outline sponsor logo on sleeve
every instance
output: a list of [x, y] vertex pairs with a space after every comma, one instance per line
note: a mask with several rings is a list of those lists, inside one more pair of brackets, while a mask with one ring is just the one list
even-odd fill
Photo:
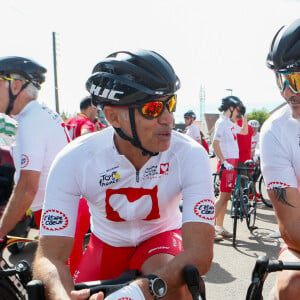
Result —
[[29, 162], [29, 157], [27, 155], [23, 154], [21, 156], [21, 168], [24, 168], [28, 166]]
[[53, 209], [49, 209], [44, 212], [42, 216], [42, 227], [46, 230], [53, 231], [57, 231], [65, 229], [68, 225], [69, 222], [67, 216], [62, 212], [58, 210]]
[[286, 188], [290, 187], [290, 185], [282, 182], [276, 181], [272, 182], [271, 182], [267, 185], [267, 189], [270, 190], [278, 188]]
[[194, 206], [194, 213], [199, 217], [202, 219], [207, 220], [214, 220], [215, 218], [215, 208], [214, 203], [212, 200], [208, 199], [204, 199], [200, 201]]

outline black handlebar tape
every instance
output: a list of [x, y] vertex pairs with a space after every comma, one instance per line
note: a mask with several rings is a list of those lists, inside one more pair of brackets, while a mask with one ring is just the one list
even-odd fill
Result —
[[26, 286], [26, 287], [28, 294], [28, 299], [31, 300], [45, 300], [44, 290], [44, 286], [41, 280], [31, 280]]
[[200, 295], [200, 277], [198, 269], [193, 265], [189, 265], [185, 267], [183, 271], [183, 276], [187, 284], [189, 290], [192, 296], [193, 300], [198, 300]]

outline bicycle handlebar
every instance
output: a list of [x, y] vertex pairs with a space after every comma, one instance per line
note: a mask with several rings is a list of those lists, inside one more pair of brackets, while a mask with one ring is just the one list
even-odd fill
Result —
[[247, 291], [246, 300], [262, 300], [262, 291], [265, 280], [269, 273], [285, 270], [300, 270], [300, 262], [284, 262], [280, 260], [271, 260], [270, 262], [268, 256], [260, 256], [257, 260], [254, 268], [252, 274], [252, 281]]
[[[119, 277], [114, 279], [108, 280], [102, 280], [96, 281], [86, 282], [75, 284], [75, 289], [78, 290], [86, 288], [90, 288], [90, 295], [102, 291], [105, 297], [117, 290], [122, 288], [140, 276], [138, 270], [130, 270], [125, 272]], [[198, 270], [194, 265], [190, 265], [184, 268], [183, 273], [186, 282], [194, 300], [203, 299], [201, 300], [206, 300], [205, 291], [205, 285], [203, 280], [199, 274]], [[29, 299], [34, 300], [45, 300], [43, 283], [39, 280], [32, 280], [27, 284], [27, 288]]]

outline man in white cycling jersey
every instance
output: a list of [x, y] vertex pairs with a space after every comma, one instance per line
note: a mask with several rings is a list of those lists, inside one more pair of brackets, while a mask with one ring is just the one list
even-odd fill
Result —
[[184, 114], [184, 119], [186, 127], [184, 131], [186, 134], [201, 144], [201, 136], [199, 128], [194, 124], [194, 122], [196, 118], [196, 115], [191, 109]]
[[258, 147], [259, 143], [259, 134], [258, 130], [260, 125], [258, 121], [256, 120], [250, 120], [249, 119], [248, 124], [252, 127], [253, 131], [251, 142], [251, 154], [252, 160], [255, 156], [255, 151]]
[[15, 186], [0, 222], [0, 238], [3, 238], [22, 218], [29, 207], [32, 209], [37, 225], [39, 226], [45, 191], [46, 181], [51, 164], [55, 156], [68, 142], [69, 137], [63, 126], [63, 122], [60, 116], [37, 102], [38, 91], [45, 78], [46, 69], [34, 61], [23, 57], [10, 56], [0, 58], [0, 111], [12, 116], [18, 123], [18, 128], [15, 142], [12, 147], [12, 153], [15, 169]]
[[[176, 92], [179, 88], [180, 82], [169, 62], [156, 52], [141, 49], [133, 52], [123, 51], [113, 53], [96, 65], [86, 85], [94, 104], [103, 108], [106, 119], [112, 126], [99, 132], [78, 138], [67, 146], [59, 155], [53, 164], [49, 177], [41, 224], [41, 235], [34, 266], [34, 276], [45, 283], [48, 299], [75, 299], [87, 299], [90, 291], [72, 291], [74, 287], [72, 278], [66, 265], [66, 261], [72, 249], [78, 203], [81, 196], [86, 199], [91, 211], [91, 239], [77, 270], [74, 275], [75, 282], [113, 278], [117, 277], [124, 271], [130, 269], [139, 269], [143, 276], [126, 287], [110, 295], [106, 299], [177, 299], [191, 299], [184, 282], [182, 271], [185, 265], [193, 264], [198, 267], [200, 274], [205, 274], [211, 266], [213, 254], [214, 218], [213, 188], [210, 163], [206, 152], [198, 143], [172, 129], [173, 117], [177, 101]], [[103, 299], [102, 292], [90, 297], [90, 299]], [[179, 209], [179, 204], [183, 198], [183, 215]], [[153, 282], [160, 282], [159, 289]]]
[[[278, 222], [280, 232], [285, 244], [282, 248], [279, 254], [278, 259], [285, 261], [300, 262], [300, 232], [299, 228], [300, 218], [300, 104], [300, 19], [297, 20], [288, 25], [284, 26], [278, 31], [273, 39], [267, 58], [267, 66], [275, 72], [276, 80], [282, 96], [286, 100], [287, 104], [271, 116], [262, 126], [260, 142], [262, 172], [264, 177], [270, 199], [271, 198]], [[286, 300], [299, 298], [300, 290], [300, 275], [299, 271], [288, 271], [277, 272], [276, 282], [270, 294], [270, 299], [282, 299]]]

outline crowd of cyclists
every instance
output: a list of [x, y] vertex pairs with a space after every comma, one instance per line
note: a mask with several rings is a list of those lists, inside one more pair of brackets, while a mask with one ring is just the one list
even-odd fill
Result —
[[[212, 265], [214, 241], [233, 236], [223, 225], [228, 201], [235, 183], [236, 166], [255, 156], [253, 151], [259, 140], [262, 171], [277, 218], [281, 234], [285, 244], [278, 256], [283, 260], [300, 261], [300, 238], [298, 227], [300, 220], [300, 122], [300, 18], [290, 24], [280, 28], [274, 37], [267, 58], [267, 66], [274, 71], [279, 89], [287, 104], [264, 123], [259, 137], [258, 133], [259, 123], [255, 120], [247, 121], [245, 105], [239, 98], [231, 95], [222, 99], [212, 145], [218, 160], [218, 170], [222, 172], [219, 198], [215, 201], [209, 152], [200, 131], [193, 123], [197, 116], [190, 110], [185, 115], [186, 132], [182, 134], [173, 130], [173, 116], [177, 103], [177, 92], [180, 88], [180, 80], [170, 63], [158, 53], [150, 50], [120, 51], [112, 53], [96, 64], [86, 82], [86, 88], [90, 95], [83, 101], [78, 115], [64, 123], [58, 114], [38, 103], [38, 91], [45, 80], [46, 69], [35, 61], [22, 57], [0, 57], [0, 111], [14, 117], [18, 122], [18, 131], [12, 151], [15, 168], [15, 186], [0, 222], [0, 239], [4, 238], [30, 207], [34, 211], [39, 230], [39, 240], [33, 264], [34, 277], [44, 283], [46, 299], [104, 299], [102, 291], [91, 296], [89, 289], [75, 291], [74, 283], [115, 278], [127, 270], [138, 269], [141, 276], [105, 298], [110, 300], [125, 299], [191, 299], [182, 274], [185, 265], [195, 265], [201, 275], [206, 274]], [[300, 275], [295, 271], [284, 271], [278, 274], [269, 299], [297, 299], [300, 289]], [[110, 127], [103, 129], [95, 115], [101, 108]], [[83, 254], [82, 238], [89, 228], [91, 233], [89, 243]], [[239, 135], [244, 147], [239, 146]], [[182, 213], [178, 208], [182, 202]]]

